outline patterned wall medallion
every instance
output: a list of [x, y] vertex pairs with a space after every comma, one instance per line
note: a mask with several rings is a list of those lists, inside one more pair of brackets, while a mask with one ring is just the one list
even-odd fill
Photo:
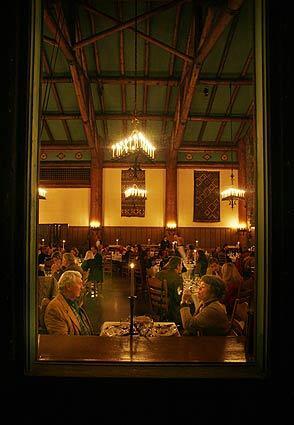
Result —
[[219, 176], [219, 172], [199, 171], [194, 171], [194, 207], [193, 222], [220, 222], [220, 197]]
[[79, 160], [81, 160], [83, 158], [83, 154], [81, 152], [77, 152], [75, 155], [75, 158]]
[[121, 217], [145, 217], [145, 200], [139, 200], [134, 204], [133, 200], [126, 199], [124, 195], [124, 191], [129, 187], [135, 184], [140, 188], [145, 189], [145, 171], [140, 169], [136, 173], [135, 177], [134, 172], [131, 168], [127, 170], [122, 170], [121, 179]]

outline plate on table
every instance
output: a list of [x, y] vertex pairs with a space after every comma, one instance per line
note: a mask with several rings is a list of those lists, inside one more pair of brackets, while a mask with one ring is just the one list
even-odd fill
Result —
[[178, 330], [175, 324], [173, 323], [165, 323], [167, 324], [161, 323], [155, 323], [152, 330], [152, 336], [178, 336], [179, 334]]
[[117, 325], [112, 325], [108, 327], [103, 331], [103, 335], [111, 337], [112, 336], [122, 336], [129, 335], [130, 330], [129, 327], [124, 325], [119, 324]]

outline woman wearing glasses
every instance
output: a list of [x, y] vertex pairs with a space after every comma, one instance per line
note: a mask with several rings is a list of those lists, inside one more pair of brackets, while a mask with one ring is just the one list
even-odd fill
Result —
[[193, 316], [191, 315], [190, 308], [192, 300], [191, 292], [188, 288], [183, 292], [180, 311], [184, 335], [227, 335], [229, 331], [229, 322], [226, 310], [226, 308], [222, 302], [222, 299], [225, 294], [225, 283], [219, 277], [211, 275], [203, 275], [198, 288], [198, 294], [199, 306]]

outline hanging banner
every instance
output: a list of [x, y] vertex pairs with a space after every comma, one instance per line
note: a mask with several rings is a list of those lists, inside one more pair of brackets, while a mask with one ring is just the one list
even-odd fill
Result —
[[193, 222], [220, 222], [220, 195], [219, 172], [203, 171], [194, 171], [194, 207]]
[[140, 169], [136, 171], [136, 175], [134, 175], [134, 170], [131, 168], [127, 170], [122, 170], [121, 177], [121, 217], [145, 217], [145, 200], [143, 199], [136, 200], [136, 202], [133, 200], [125, 198], [124, 191], [129, 187], [135, 184], [141, 189], [145, 189], [145, 170]]

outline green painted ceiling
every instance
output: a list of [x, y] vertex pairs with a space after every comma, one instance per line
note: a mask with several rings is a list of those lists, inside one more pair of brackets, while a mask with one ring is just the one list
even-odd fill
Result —
[[[179, 82], [183, 76], [184, 60], [152, 42], [137, 36], [137, 74], [135, 74], [135, 31], [129, 28], [108, 35], [82, 48], [86, 60], [81, 61], [80, 50], [74, 48], [75, 42], [85, 39], [135, 17], [135, 1], [81, 1], [61, 2], [63, 9], [54, 6], [55, 2], [49, 2], [50, 6], [48, 11], [68, 40], [73, 55], [87, 76], [93, 101], [99, 138], [105, 158], [111, 144], [120, 140], [131, 130], [131, 120], [134, 109], [135, 83], [121, 85], [118, 80], [108, 81], [106, 77], [137, 77], [137, 106], [138, 117], [144, 115], [148, 119], [140, 121], [141, 126], [161, 154], [169, 144], [173, 130], [177, 99], [180, 93]], [[202, 66], [192, 99], [181, 147], [226, 147], [237, 144], [241, 137], [252, 128], [252, 108], [254, 96], [254, 82], [253, 46], [254, 34], [253, 15], [254, 1], [246, 0], [215, 43]], [[87, 138], [83, 128], [77, 95], [72, 79], [69, 64], [60, 45], [59, 31], [51, 32], [44, 18], [42, 105], [42, 123], [41, 142], [42, 148], [49, 146], [87, 145]], [[186, 53], [187, 41], [193, 21], [199, 22], [199, 16], [194, 13], [195, 2], [189, 1], [137, 1], [138, 15], [172, 3], [172, 7], [157, 13], [137, 24], [137, 29], [153, 39], [182, 53]], [[213, 12], [213, 26], [217, 23], [217, 18], [223, 10], [227, 10], [234, 1], [199, 1], [203, 24], [208, 9]], [[157, 79], [165, 78], [165, 85], [138, 82], [140, 77]], [[212, 80], [227, 80], [226, 84], [212, 84]], [[232, 123], [228, 121], [223, 125], [222, 117], [235, 119]], [[118, 114], [128, 114], [125, 120], [118, 118]], [[231, 108], [228, 107], [233, 96], [234, 100]], [[235, 80], [248, 83], [238, 85]], [[178, 32], [174, 31], [178, 19]]]

